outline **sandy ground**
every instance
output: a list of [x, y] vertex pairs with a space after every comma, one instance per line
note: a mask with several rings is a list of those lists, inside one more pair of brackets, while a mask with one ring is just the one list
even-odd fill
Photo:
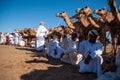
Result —
[[4, 45], [0, 45], [0, 80], [94, 80], [96, 78], [96, 74], [89, 73], [83, 74], [78, 73], [78, 68], [69, 64], [64, 63], [58, 60], [52, 59], [53, 58], [48, 58], [44, 57], [42, 53], [38, 52], [40, 53], [37, 52], [39, 55], [35, 55], [36, 53], [32, 48], [20, 47], [10, 46]]

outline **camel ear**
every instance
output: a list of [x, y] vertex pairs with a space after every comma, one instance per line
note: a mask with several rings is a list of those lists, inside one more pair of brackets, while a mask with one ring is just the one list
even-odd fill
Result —
[[78, 14], [81, 9], [82, 8], [80, 8], [79, 7], [76, 11]]
[[105, 6], [103, 9], [102, 7], [102, 10], [106, 10]]
[[62, 12], [65, 13], [65, 11]]
[[86, 5], [85, 8], [88, 8], [88, 5]]

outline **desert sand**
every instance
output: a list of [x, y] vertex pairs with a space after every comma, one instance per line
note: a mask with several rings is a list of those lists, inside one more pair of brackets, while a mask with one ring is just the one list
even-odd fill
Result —
[[77, 67], [69, 64], [64, 63], [58, 60], [46, 57], [43, 56], [43, 53], [37, 52], [32, 48], [24, 47], [20, 47], [4, 45], [0, 45], [0, 80], [92, 80], [96, 79], [96, 74], [90, 73], [80, 74]]

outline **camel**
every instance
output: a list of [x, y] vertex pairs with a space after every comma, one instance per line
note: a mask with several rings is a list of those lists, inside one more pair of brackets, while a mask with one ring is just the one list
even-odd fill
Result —
[[[72, 18], [74, 18], [78, 19], [79, 25], [81, 24], [80, 28], [81, 27], [83, 28], [81, 30], [82, 34], [84, 34], [85, 38], [86, 39], [87, 39], [87, 35], [88, 33], [91, 29], [95, 29], [95, 30], [99, 31], [100, 27], [98, 24], [97, 22], [96, 24], [96, 19], [92, 17], [92, 13], [91, 9], [87, 6], [86, 6], [82, 8], [79, 8], [76, 10], [77, 14], [73, 15]], [[82, 32], [82, 31], [83, 31], [84, 32]], [[101, 41], [102, 41], [102, 40], [101, 39]]]
[[[75, 21], [71, 18], [73, 17], [69, 18], [67, 13], [64, 11], [62, 12], [57, 14], [57, 16], [63, 18], [67, 25], [67, 27], [65, 27], [65, 29], [68, 33], [69, 35], [69, 32], [72, 33], [70, 32], [75, 31], [83, 35], [87, 35], [82, 33], [85, 33], [86, 29], [82, 26], [82, 23], [81, 25], [79, 21], [73, 22]], [[69, 27], [72, 25], [74, 28]], [[86, 37], [82, 38], [85, 39], [86, 39]], [[68, 32], [69, 29], [70, 31]], [[68, 24], [69, 24], [69, 25], [68, 26]]]
[[[100, 38], [100, 42], [102, 42], [104, 47], [104, 53], [106, 53], [106, 35], [107, 27], [109, 26], [105, 26], [105, 21], [100, 19], [101, 18], [96, 18], [92, 16], [92, 10], [87, 6], [84, 7], [79, 10], [80, 9], [76, 10], [79, 12], [77, 13], [84, 14], [87, 19], [85, 20], [89, 20], [87, 22], [89, 23], [88, 27], [89, 31], [90, 29], [94, 29], [98, 31], [100, 35], [99, 40]], [[80, 17], [80, 19], [81, 19], [81, 18]], [[91, 27], [92, 26], [94, 27]]]
[[58, 14], [55, 16], [63, 18], [65, 22], [67, 25], [64, 29], [64, 32], [70, 34], [74, 31], [79, 32], [80, 34], [84, 33], [82, 32], [86, 30], [85, 29], [83, 30], [81, 26], [80, 28], [81, 24], [78, 22], [73, 22], [75, 21], [71, 18], [69, 18], [68, 14], [64, 11], [60, 13], [56, 13]]
[[60, 13], [57, 13], [56, 16], [59, 17], [63, 18], [69, 28], [74, 29], [76, 28], [74, 27], [71, 20], [65, 11], [64, 11]]
[[27, 29], [28, 33], [28, 36], [29, 34], [28, 39], [28, 44], [32, 43], [31, 42], [31, 41], [35, 41], [37, 30], [36, 28], [29, 28]]
[[53, 39], [54, 34], [55, 35], [59, 36], [58, 40], [61, 41], [63, 39], [64, 35], [68, 34], [71, 35], [73, 31], [71, 28], [63, 26], [59, 26], [57, 27], [56, 27], [48, 29], [48, 36], [47, 34], [48, 38], [47, 36], [48, 40], [49, 41], [52, 37]]
[[116, 20], [112, 13], [113, 12], [107, 12], [105, 8], [103, 8], [101, 9], [95, 10], [94, 13], [99, 15], [100, 20], [104, 20], [105, 26], [109, 27], [107, 26], [109, 26], [110, 34], [111, 32], [112, 42], [113, 50], [112, 50], [114, 54], [115, 55], [117, 47], [115, 43], [116, 42], [115, 39], [117, 31], [119, 28], [119, 27], [116, 22], [115, 20]]
[[[114, 19], [109, 24], [115, 27], [114, 28], [112, 28], [114, 31], [112, 31], [113, 32], [113, 35], [115, 39], [116, 36], [119, 32], [117, 33], [117, 31], [119, 31], [120, 30], [120, 12], [116, 6], [116, 3], [115, 0], [107, 0], [109, 7], [110, 7], [110, 10], [113, 16], [114, 16]], [[117, 50], [117, 43], [115, 47], [116, 47]], [[114, 41], [115, 42], [115, 40]], [[116, 32], [116, 33], [115, 33]], [[116, 50], [115, 51], [116, 51]], [[115, 52], [116, 53], [116, 52]]]

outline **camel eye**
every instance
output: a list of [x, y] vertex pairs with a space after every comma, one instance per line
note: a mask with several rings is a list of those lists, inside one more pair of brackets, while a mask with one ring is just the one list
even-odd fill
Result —
[[88, 6], [84, 7], [87, 8], [87, 7]]
[[102, 10], [105, 10], [103, 7]]
[[100, 11], [101, 11], [101, 9], [97, 10]]
[[80, 10], [85, 10], [83, 8]]

